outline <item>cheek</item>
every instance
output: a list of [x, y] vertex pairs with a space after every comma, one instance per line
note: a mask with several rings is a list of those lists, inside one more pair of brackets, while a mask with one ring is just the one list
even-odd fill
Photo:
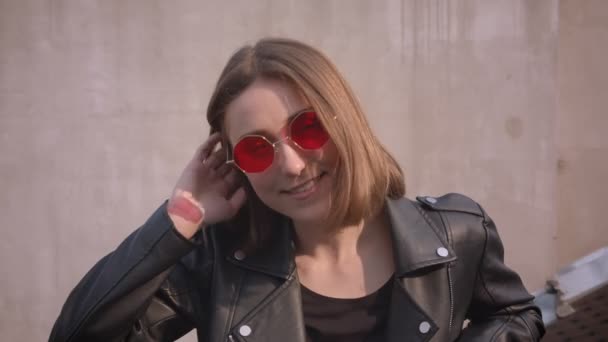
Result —
[[338, 161], [338, 154], [337, 149], [334, 143], [330, 140], [326, 144], [321, 151], [321, 155], [322, 154], [319, 158], [321, 159], [323, 164], [332, 167], [332, 168], [336, 166]]
[[302, 150], [298, 153], [305, 159], [306, 163], [310, 165], [317, 164], [327, 167], [331, 168], [335, 166], [338, 159], [338, 155], [337, 150], [335, 146], [331, 140], [330, 140], [321, 148], [317, 150]]
[[247, 175], [249, 181], [253, 189], [256, 193], [261, 199], [267, 198], [270, 194], [274, 192], [273, 184], [276, 184], [275, 179], [271, 174], [268, 169], [268, 171], [258, 174]]

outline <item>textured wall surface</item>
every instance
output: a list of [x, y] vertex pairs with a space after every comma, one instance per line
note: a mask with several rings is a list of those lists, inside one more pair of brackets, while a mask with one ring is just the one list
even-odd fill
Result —
[[531, 291], [540, 288], [559, 266], [608, 242], [599, 214], [604, 207], [600, 195], [608, 190], [600, 177], [608, 173], [606, 130], [608, 126], [602, 105], [606, 104], [607, 74], [602, 62], [608, 46], [607, 5], [601, 1], [577, 1], [445, 0], [269, 1], [33, 0], [0, 0], [0, 188], [0, 213], [2, 220], [0, 298], [0, 330], [7, 341], [45, 341], [67, 295], [87, 270], [132, 231], [167, 197], [180, 171], [208, 131], [203, 114], [213, 85], [228, 56], [241, 45], [267, 35], [289, 36], [316, 45], [333, 58], [357, 92], [378, 135], [407, 170], [409, 195], [463, 192], [480, 201], [496, 221], [506, 247], [506, 262], [520, 273]]
[[608, 57], [608, 2], [599, 0], [573, 1], [560, 1], [558, 84], [559, 97], [557, 121], [558, 151], [559, 155], [558, 166], [557, 246], [559, 266], [566, 265], [594, 250], [608, 245], [608, 225], [603, 215], [608, 208], [606, 197], [608, 190], [608, 111]]

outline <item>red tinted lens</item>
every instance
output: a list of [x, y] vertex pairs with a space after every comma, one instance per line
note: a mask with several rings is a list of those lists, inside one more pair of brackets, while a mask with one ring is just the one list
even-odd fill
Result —
[[244, 172], [252, 173], [264, 171], [267, 168], [272, 164], [274, 156], [274, 148], [270, 143], [261, 137], [255, 136], [247, 136], [242, 139], [235, 145], [233, 153], [235, 162]]
[[322, 124], [318, 118], [316, 113], [311, 111], [312, 112], [304, 112], [298, 115], [292, 122], [290, 126], [290, 135], [291, 139], [298, 144], [301, 148], [311, 150], [321, 148], [328, 141], [329, 137]]

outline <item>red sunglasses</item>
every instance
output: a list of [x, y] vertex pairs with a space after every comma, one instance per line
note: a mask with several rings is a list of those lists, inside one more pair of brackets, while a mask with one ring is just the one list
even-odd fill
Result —
[[264, 171], [272, 165], [277, 144], [288, 139], [292, 141], [300, 148], [304, 150], [315, 150], [323, 147], [330, 137], [325, 130], [316, 113], [310, 109], [306, 109], [296, 114], [290, 122], [288, 127], [287, 136], [284, 138], [272, 143], [265, 137], [261, 135], [247, 135], [243, 137], [234, 145], [233, 152], [233, 159], [229, 159], [225, 162], [234, 164], [245, 173], [258, 173]]

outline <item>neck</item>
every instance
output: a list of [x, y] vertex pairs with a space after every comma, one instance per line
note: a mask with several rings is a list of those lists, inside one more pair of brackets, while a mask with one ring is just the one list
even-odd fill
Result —
[[296, 249], [297, 255], [338, 264], [345, 260], [349, 260], [354, 256], [361, 255], [363, 250], [369, 247], [377, 245], [377, 243], [383, 243], [390, 233], [388, 231], [383, 223], [383, 215], [380, 214], [367, 220], [363, 220], [357, 224], [347, 225], [343, 225], [331, 229], [322, 223], [304, 222], [294, 222], [294, 227], [296, 235]]

